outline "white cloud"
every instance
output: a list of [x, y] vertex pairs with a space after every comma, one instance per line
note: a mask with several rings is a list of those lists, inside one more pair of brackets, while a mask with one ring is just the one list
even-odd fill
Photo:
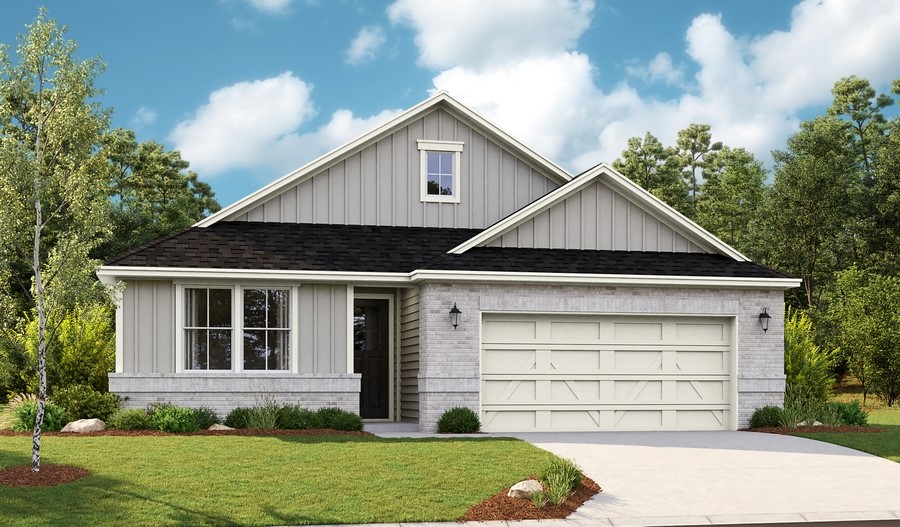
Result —
[[144, 106], [140, 106], [131, 119], [132, 126], [139, 127], [151, 125], [157, 120], [157, 112], [150, 108]]
[[303, 131], [302, 127], [316, 114], [311, 96], [312, 86], [287, 71], [278, 76], [267, 79], [237, 83], [214, 91], [206, 104], [197, 109], [192, 117], [177, 124], [169, 135], [169, 139], [196, 171], [207, 178], [235, 169], [262, 169], [277, 173], [286, 172], [394, 117], [400, 110], [386, 110], [374, 116], [363, 118], [355, 117], [350, 110], [335, 111], [328, 123], [313, 131]]
[[556, 53], [573, 48], [578, 38], [590, 25], [590, 16], [594, 6], [593, 0], [460, 0], [449, 2], [436, 2], [429, 0], [396, 0], [387, 10], [391, 23], [411, 25], [417, 32], [415, 40], [420, 52], [419, 62], [425, 66], [435, 68], [462, 66], [473, 68], [498, 65], [511, 61]]
[[685, 84], [684, 80], [685, 70], [683, 65], [675, 66], [670, 55], [665, 52], [659, 52], [650, 62], [645, 65], [639, 64], [633, 64], [626, 67], [626, 72], [631, 75], [651, 83], [658, 82], [662, 82], [668, 85], [683, 87]]
[[348, 48], [345, 52], [346, 62], [353, 65], [361, 64], [374, 58], [376, 54], [384, 44], [386, 40], [385, 33], [383, 29], [377, 26], [366, 26], [361, 29]]
[[[574, 49], [579, 36], [588, 25], [592, 4], [530, 1], [523, 10], [492, 3], [470, 28], [466, 23], [471, 5], [463, 0], [436, 12], [413, 0], [399, 0], [387, 10], [393, 22], [409, 24], [415, 30], [420, 64], [444, 69], [433, 78], [434, 88], [446, 90], [540, 152], [577, 172], [601, 161], [612, 161], [622, 152], [628, 137], [642, 135], [649, 129], [668, 145], [674, 143], [676, 132], [693, 122], [711, 123], [714, 137], [730, 145], [746, 147], [765, 160], [772, 148], [783, 148], [785, 138], [796, 129], [800, 110], [829, 102], [833, 82], [852, 73], [868, 78], [877, 86], [886, 86], [900, 69], [900, 2], [889, 0], [804, 0], [794, 8], [789, 29], [751, 38], [734, 36], [723, 24], [720, 16], [705, 13], [696, 17], [685, 33], [686, 51], [698, 73], [687, 80], [685, 64], [674, 65], [670, 55], [660, 52], [648, 65], [632, 67], [632, 75], [684, 88], [680, 95], [662, 100], [645, 96], [626, 82], [606, 91], [597, 88], [590, 58]], [[550, 20], [543, 31], [543, 18]]]
[[252, 7], [267, 14], [276, 15], [286, 13], [291, 6], [292, 0], [247, 0]]

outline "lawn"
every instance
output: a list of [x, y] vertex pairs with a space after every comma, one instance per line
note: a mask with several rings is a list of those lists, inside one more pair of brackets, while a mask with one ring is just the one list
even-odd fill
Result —
[[0, 404], [0, 430], [11, 429], [14, 416], [8, 405]]
[[[900, 463], [900, 406], [888, 407], [875, 396], [870, 394], [867, 398], [865, 409], [869, 412], [868, 423], [872, 426], [884, 429], [883, 433], [856, 433], [852, 432], [836, 433], [792, 434], [799, 436], [810, 438], [844, 446], [876, 455]], [[844, 383], [835, 389], [835, 393], [831, 400], [845, 402], [857, 402], [862, 404], [862, 396], [858, 386], [851, 381], [845, 379]]]
[[[460, 517], [469, 507], [537, 471], [550, 454], [527, 443], [511, 439], [384, 439], [368, 436], [276, 436], [48, 437], [43, 440], [43, 462], [84, 466], [93, 474], [76, 482], [47, 488], [13, 488], [0, 486], [0, 526], [123, 525], [269, 525], [423, 521], [451, 521]], [[0, 436], [0, 468], [30, 463], [30, 436]]]

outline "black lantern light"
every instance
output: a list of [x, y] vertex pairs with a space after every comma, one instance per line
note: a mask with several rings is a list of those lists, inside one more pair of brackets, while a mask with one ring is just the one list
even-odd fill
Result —
[[769, 326], [769, 322], [772, 317], [767, 313], [767, 308], [763, 308], [762, 312], [759, 315], [759, 321], [762, 328], [764, 332], [767, 332]]
[[455, 302], [454, 302], [453, 306], [449, 312], [450, 317], [450, 321], [455, 330], [458, 326], [459, 322], [459, 317], [461, 313], [457, 306]]

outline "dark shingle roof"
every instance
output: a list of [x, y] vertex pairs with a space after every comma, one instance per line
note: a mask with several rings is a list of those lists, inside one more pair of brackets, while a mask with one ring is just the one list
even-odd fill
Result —
[[765, 278], [787, 278], [784, 274], [751, 262], [740, 262], [716, 254], [507, 248], [478, 247], [460, 255], [446, 254], [449, 250], [482, 231], [473, 229], [241, 222], [220, 222], [205, 228], [191, 228], [160, 239], [108, 262], [112, 266], [338, 271], [343, 272], [386, 272], [407, 273], [417, 269], [526, 272]]

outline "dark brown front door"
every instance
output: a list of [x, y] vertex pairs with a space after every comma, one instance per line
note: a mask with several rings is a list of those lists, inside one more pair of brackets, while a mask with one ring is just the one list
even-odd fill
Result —
[[354, 303], [354, 373], [361, 373], [360, 414], [361, 418], [389, 418], [389, 340], [388, 336], [389, 326], [389, 301], [383, 300], [356, 299]]

